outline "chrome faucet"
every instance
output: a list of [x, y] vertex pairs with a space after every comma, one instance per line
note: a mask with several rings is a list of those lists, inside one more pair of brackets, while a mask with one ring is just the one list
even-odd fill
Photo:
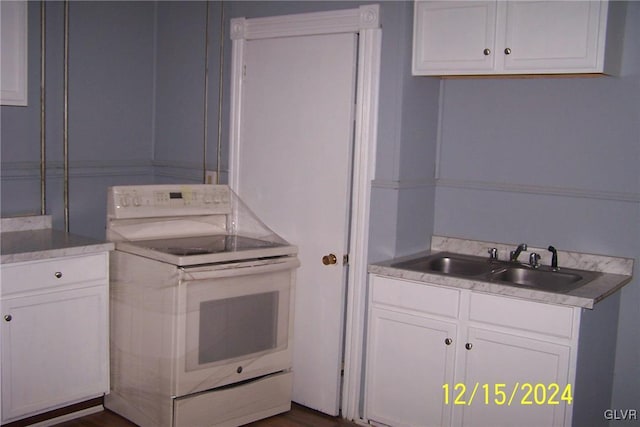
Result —
[[558, 257], [556, 248], [552, 246], [548, 246], [548, 251], [552, 252], [552, 255], [551, 266], [554, 271], [557, 271], [558, 269]]
[[521, 243], [516, 249], [515, 251], [511, 251], [510, 254], [510, 261], [517, 261], [518, 258], [521, 252], [527, 250], [527, 244], [523, 243]]

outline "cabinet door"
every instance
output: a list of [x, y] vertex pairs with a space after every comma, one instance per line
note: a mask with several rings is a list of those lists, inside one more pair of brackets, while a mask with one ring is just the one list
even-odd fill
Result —
[[[601, 1], [510, 1], [501, 3], [499, 7], [504, 7], [505, 24], [499, 30], [497, 48], [502, 52], [496, 52], [504, 61], [503, 65], [498, 61], [498, 71], [518, 73], [530, 72], [535, 73], [570, 73], [602, 71], [602, 63], [603, 55], [597, 55], [604, 48], [603, 37], [599, 37], [600, 20], [604, 7]], [[510, 54], [505, 54], [505, 49], [509, 49]]]
[[51, 293], [43, 295], [13, 298], [2, 301], [1, 340], [2, 364], [2, 414], [4, 422], [100, 395], [108, 391], [107, 285], [96, 287]]
[[27, 21], [27, 1], [0, 1], [0, 61], [2, 65], [2, 73], [0, 73], [0, 105], [27, 106], [27, 48], [28, 44]]
[[397, 427], [406, 426], [446, 425], [450, 423], [451, 407], [444, 406], [442, 396], [443, 384], [450, 383], [453, 377], [453, 368], [456, 326], [452, 323], [392, 311], [373, 306], [371, 310], [368, 336], [366, 390], [365, 412], [368, 419]]
[[494, 69], [495, 55], [494, 50], [496, 22], [496, 1], [416, 1], [414, 13], [413, 75], [470, 74], [484, 74]]
[[[464, 351], [464, 383], [467, 388], [467, 403], [476, 384], [478, 388], [472, 403], [468, 406], [461, 407], [461, 416], [460, 425], [469, 426], [562, 426], [565, 421], [566, 403], [560, 399], [569, 378], [570, 354], [570, 347], [548, 342], [472, 327], [468, 331], [467, 342], [457, 349]], [[555, 388], [549, 384], [558, 384], [559, 392], [552, 398]], [[496, 392], [496, 387], [505, 393]]]

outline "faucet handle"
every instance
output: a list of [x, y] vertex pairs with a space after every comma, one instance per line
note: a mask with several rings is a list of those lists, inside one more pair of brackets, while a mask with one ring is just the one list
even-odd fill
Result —
[[498, 259], [497, 248], [493, 247], [495, 248], [490, 248], [488, 249], [489, 257], [492, 260], [496, 260]]
[[531, 253], [529, 259], [529, 264], [534, 268], [538, 268], [540, 265], [540, 261], [539, 263], [541, 256], [537, 253]]

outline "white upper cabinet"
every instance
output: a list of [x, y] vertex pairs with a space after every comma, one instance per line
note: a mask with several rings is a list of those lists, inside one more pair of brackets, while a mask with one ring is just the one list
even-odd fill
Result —
[[496, 46], [497, 64], [502, 66], [502, 71], [509, 72], [603, 72], [604, 32], [599, 29], [606, 27], [606, 9], [602, 2], [590, 1], [546, 1], [544, 2], [503, 2], [501, 10], [505, 17], [503, 26], [498, 29], [500, 43]]
[[0, 79], [0, 105], [27, 106], [27, 1], [20, 1], [0, 1], [0, 62], [1, 66]]
[[549, 74], [598, 73], [617, 74], [619, 70], [624, 19], [624, 2], [592, 1], [426, 1], [417, 0], [414, 5], [413, 75]]
[[483, 74], [492, 73], [495, 67], [495, 53], [493, 52], [496, 39], [496, 13], [497, 3], [493, 1], [457, 1], [453, 2], [439, 1], [416, 1], [414, 10], [413, 75], [465, 74]]

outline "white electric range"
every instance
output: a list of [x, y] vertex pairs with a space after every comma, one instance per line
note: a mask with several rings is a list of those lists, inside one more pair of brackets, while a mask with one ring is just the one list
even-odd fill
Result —
[[295, 271], [298, 266], [297, 249], [264, 225], [226, 185], [155, 185], [111, 187], [108, 196], [107, 238], [117, 244], [111, 260], [111, 391], [105, 400], [105, 406], [142, 426], [237, 426], [290, 409], [292, 376], [291, 348]]

